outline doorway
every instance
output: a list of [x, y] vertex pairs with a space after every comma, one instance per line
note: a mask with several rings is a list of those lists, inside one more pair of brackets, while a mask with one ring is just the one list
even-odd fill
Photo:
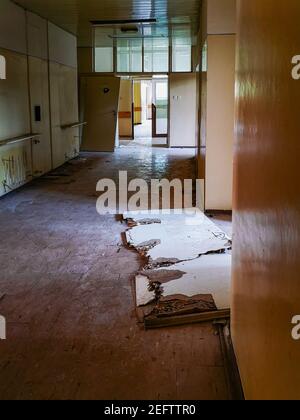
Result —
[[153, 98], [152, 105], [152, 134], [153, 138], [166, 138], [168, 135], [168, 117], [169, 99], [168, 78], [154, 79], [152, 83]]
[[[121, 81], [121, 91], [123, 92], [120, 98], [120, 108], [122, 108], [122, 112], [119, 112], [119, 134], [121, 146], [137, 146], [160, 147], [168, 147], [168, 135], [169, 99], [169, 82], [167, 76], [154, 77], [146, 79], [133, 78], [129, 81]], [[130, 115], [129, 112], [124, 113], [124, 97], [130, 95], [132, 104]], [[127, 117], [127, 123], [131, 122], [131, 130], [124, 131], [124, 118]], [[127, 100], [127, 108], [130, 101]], [[127, 95], [125, 93], [125, 88], [127, 91]], [[128, 83], [130, 83], [130, 90], [128, 84]], [[125, 86], [122, 88], [122, 83]], [[130, 132], [130, 137], [127, 136]], [[131, 116], [130, 121], [128, 118]]]
[[152, 84], [152, 80], [135, 80], [134, 83], [134, 140], [143, 139], [148, 139], [152, 138], [152, 112], [153, 94], [152, 92], [153, 88]]

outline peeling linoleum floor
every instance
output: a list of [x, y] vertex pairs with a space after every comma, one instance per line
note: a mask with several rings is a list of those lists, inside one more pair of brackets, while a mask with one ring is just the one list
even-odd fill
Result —
[[115, 154], [82, 154], [82, 159], [66, 165], [60, 171], [68, 176], [39, 179], [0, 200], [0, 259], [1, 267], [0, 290], [0, 313], [7, 318], [7, 340], [0, 342], [0, 399], [229, 399], [219, 339], [212, 324], [204, 324], [145, 332], [137, 323], [132, 292], [132, 279], [143, 263], [137, 253], [124, 247], [121, 238], [124, 227], [114, 216], [101, 216], [96, 213], [96, 183], [101, 177], [117, 178], [119, 170], [129, 170], [129, 178], [190, 178], [195, 172], [194, 151], [153, 148], [119, 148]]

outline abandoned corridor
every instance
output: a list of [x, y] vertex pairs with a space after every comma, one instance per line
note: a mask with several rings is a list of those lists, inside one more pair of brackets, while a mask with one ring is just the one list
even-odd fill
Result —
[[195, 151], [140, 147], [120, 148], [114, 153], [85, 154], [54, 172], [53, 176], [46, 176], [2, 198], [0, 202], [0, 231], [6, 242], [1, 242], [1, 282], [0, 309], [7, 316], [9, 339], [2, 344], [0, 350], [0, 399], [229, 399], [219, 338], [211, 323], [145, 332], [137, 322], [132, 285], [133, 277], [143, 264], [140, 255], [123, 245], [122, 234], [127, 227], [114, 216], [100, 216], [96, 211], [96, 182], [103, 177], [117, 179], [119, 170], [128, 170], [129, 178], [189, 178], [195, 175]]

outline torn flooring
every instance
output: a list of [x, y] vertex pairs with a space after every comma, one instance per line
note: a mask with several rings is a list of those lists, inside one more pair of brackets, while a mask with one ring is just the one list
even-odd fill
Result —
[[123, 216], [130, 226], [126, 234], [127, 243], [147, 259], [144, 269], [137, 274], [135, 279], [136, 289], [136, 301], [139, 318], [144, 321], [151, 319], [166, 318], [216, 312], [220, 311], [223, 314], [229, 314], [230, 304], [231, 256], [231, 238], [201, 212], [193, 208], [188, 214], [177, 214], [173, 211], [160, 213], [156, 211], [140, 213], [127, 213]]

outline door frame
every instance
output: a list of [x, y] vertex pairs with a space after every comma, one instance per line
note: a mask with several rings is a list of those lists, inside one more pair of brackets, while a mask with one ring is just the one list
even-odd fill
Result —
[[[169, 77], [167, 78], [152, 78], [153, 89], [152, 100], [152, 137], [155, 138], [167, 138], [167, 144], [169, 147], [169, 137], [170, 115], [170, 92], [169, 81]], [[168, 96], [167, 101], [168, 99], [167, 122], [167, 133], [165, 134], [158, 134], [157, 131], [157, 108], [155, 103], [156, 99], [156, 83], [159, 82], [163, 82], [161, 81], [165, 81], [167, 82], [168, 92]]]
[[162, 75], [165, 76], [160, 79], [159, 78], [155, 78], [151, 75], [147, 76], [145, 75], [144, 77], [140, 76], [131, 76], [132, 78], [132, 99], [133, 97], [132, 106], [132, 124], [133, 140], [135, 140], [135, 134], [134, 113], [135, 106], [134, 101], [134, 82], [135, 80], [140, 81], [151, 81], [153, 85], [153, 81], [158, 80], [167, 80], [168, 84], [168, 110], [167, 117], [168, 121], [167, 126], [167, 135], [160, 135], [154, 136], [152, 135], [156, 132], [153, 130], [153, 123], [154, 119], [153, 114], [153, 94], [152, 97], [152, 133], [151, 133], [153, 138], [165, 138], [167, 139], [167, 143], [166, 147], [170, 148], [170, 80], [169, 75]]

